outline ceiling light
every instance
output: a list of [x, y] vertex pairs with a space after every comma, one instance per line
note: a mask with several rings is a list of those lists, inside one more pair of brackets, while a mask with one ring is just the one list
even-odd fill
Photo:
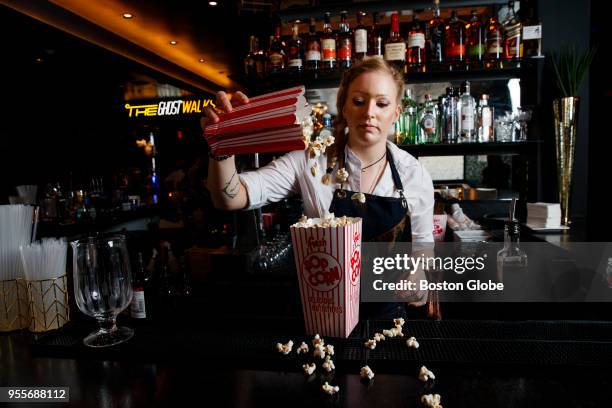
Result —
[[41, 58], [39, 57], [35, 59], [36, 63], [41, 63], [45, 61]]
[[176, 40], [172, 40], [168, 42], [170, 43], [168, 44], [173, 45], [177, 45], [178, 42]]
[[204, 63], [205, 62], [204, 58], [201, 58], [198, 60], [200, 63]]
[[218, 4], [218, 2], [214, 1], [209, 1], [208, 5], [209, 4], [211, 6], [217, 6]]
[[297, 19], [296, 21], [295, 19], [295, 23], [301, 23], [301, 20]]
[[131, 13], [123, 13], [122, 16], [123, 18], [127, 19], [131, 19], [135, 16]]

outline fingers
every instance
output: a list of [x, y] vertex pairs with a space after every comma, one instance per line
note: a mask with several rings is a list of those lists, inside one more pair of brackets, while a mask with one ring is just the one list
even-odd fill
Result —
[[220, 120], [219, 119], [218, 115], [211, 109], [207, 107], [205, 108], [204, 109], [204, 114], [205, 115], [200, 118], [200, 122], [202, 130], [206, 130], [205, 129], [206, 126], [212, 123], [216, 123]]
[[232, 104], [231, 104], [229, 99], [224, 91], [218, 91], [216, 95], [216, 101], [217, 107], [223, 111], [228, 113], [232, 111]]
[[249, 100], [247, 96], [243, 93], [239, 91], [237, 91], [233, 96], [231, 101], [233, 106], [235, 107], [249, 103]]

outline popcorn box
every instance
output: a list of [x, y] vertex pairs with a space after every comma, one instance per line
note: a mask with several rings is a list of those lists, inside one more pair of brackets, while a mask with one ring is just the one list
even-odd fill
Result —
[[[361, 254], [361, 242], [362, 222], [361, 218], [353, 218], [354, 222], [341, 226], [318, 227], [320, 226], [301, 227], [299, 222], [290, 227], [300, 291], [307, 334], [347, 338], [359, 321]], [[316, 223], [322, 220], [312, 219]]]
[[436, 242], [440, 242], [444, 241], [446, 230], [447, 218], [447, 214], [434, 214], [433, 219], [434, 228], [433, 233], [435, 243]]

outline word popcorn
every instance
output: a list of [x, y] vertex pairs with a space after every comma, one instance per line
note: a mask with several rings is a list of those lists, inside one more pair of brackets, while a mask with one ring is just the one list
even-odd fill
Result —
[[294, 341], [290, 340], [285, 344], [277, 343], [276, 345], [277, 351], [285, 355], [288, 355], [291, 351], [293, 346], [293, 342]]
[[418, 377], [420, 381], [426, 382], [430, 380], [434, 380], [435, 376], [433, 372], [426, 368], [426, 366], [422, 366], [419, 372], [419, 376]]
[[370, 368], [370, 367], [366, 365], [367, 366], [362, 367], [360, 371], [360, 376], [365, 379], [366, 377], [369, 381], [370, 380], [374, 377], [374, 373]]

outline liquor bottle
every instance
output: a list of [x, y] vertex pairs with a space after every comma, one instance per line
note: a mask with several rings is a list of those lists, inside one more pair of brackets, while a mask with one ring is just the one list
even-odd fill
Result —
[[402, 113], [400, 117], [402, 124], [403, 131], [402, 135], [401, 144], [408, 145], [416, 144], [419, 133], [418, 108], [416, 101], [413, 100], [411, 90], [406, 87], [404, 96], [402, 100]]
[[407, 57], [408, 71], [415, 72], [424, 72], [426, 67], [425, 33], [425, 32], [416, 14], [413, 17], [412, 24], [408, 33], [407, 48]]
[[353, 36], [351, 32], [347, 18], [347, 12], [343, 11], [341, 14], [341, 21], [339, 27], [339, 31], [337, 43], [337, 51], [338, 65], [341, 70], [350, 68], [353, 60], [352, 56], [353, 44]]
[[478, 142], [485, 143], [494, 141], [493, 132], [493, 119], [494, 115], [492, 107], [488, 105], [489, 95], [482, 93], [477, 112], [477, 118], [478, 126], [477, 130]]
[[514, 1], [508, 1], [508, 14], [503, 26], [504, 38], [504, 58], [507, 60], [511, 60], [515, 62], [521, 58], [523, 53], [522, 48], [521, 34], [522, 32], [522, 24], [514, 10]]
[[538, 57], [542, 56], [541, 44], [542, 40], [542, 24], [535, 18], [534, 14], [535, 14], [533, 6], [527, 7], [527, 11], [523, 21], [522, 35], [523, 45], [523, 55], [526, 57]]
[[142, 254], [140, 251], [138, 255], [136, 268], [133, 280], [133, 299], [130, 305], [130, 314], [133, 319], [146, 319], [152, 317], [148, 314], [149, 310], [147, 300], [149, 296], [150, 275], [145, 270]]
[[318, 137], [322, 140], [324, 140], [331, 136], [333, 136], [333, 132], [334, 130], [332, 124], [332, 119], [330, 114], [329, 113], [325, 113], [322, 117], [322, 127], [319, 131]]
[[250, 36], [249, 41], [249, 52], [244, 60], [244, 72], [247, 78], [251, 79], [256, 78], [257, 74], [256, 67], [256, 63], [258, 48], [258, 39], [254, 36]]
[[332, 29], [331, 22], [331, 15], [329, 12], [325, 12], [323, 32], [321, 37], [322, 59], [322, 66], [324, 70], [332, 70], [336, 68], [337, 61], [336, 48], [336, 36]]
[[362, 22], [362, 18], [365, 13], [359, 11], [357, 14], [357, 25], [354, 31], [354, 38], [355, 60], [358, 61], [364, 59], [368, 52], [368, 34], [367, 29]]
[[505, 224], [504, 233], [504, 247], [497, 254], [497, 281], [504, 284], [504, 289], [517, 290], [523, 286], [528, 270], [528, 258], [526, 253], [520, 246], [520, 224], [514, 217], [514, 209], [517, 201], [513, 198], [510, 211], [511, 215]]
[[455, 10], [452, 10], [451, 18], [445, 28], [445, 58], [450, 70], [461, 69], [465, 68], [466, 49], [465, 42], [465, 23], [459, 19]]
[[439, 135], [438, 128], [438, 108], [436, 102], [433, 101], [431, 94], [425, 94], [425, 101], [419, 115], [420, 137], [419, 144], [430, 143], [439, 143], [438, 136]]
[[498, 9], [494, 6], [493, 13], [488, 22], [486, 28], [486, 43], [485, 66], [488, 68], [501, 68], [503, 65], [502, 59], [504, 54], [503, 47], [503, 29], [497, 18]]
[[470, 94], [470, 85], [469, 81], [464, 81], [464, 91], [460, 98], [460, 142], [475, 142], [475, 129], [476, 107], [474, 98]]
[[426, 38], [428, 55], [427, 56], [427, 64], [434, 69], [439, 69], [444, 62], [444, 35], [446, 22], [440, 16], [439, 0], [434, 0], [433, 17], [428, 23], [427, 26]]
[[288, 70], [292, 75], [296, 76], [302, 73], [304, 68], [304, 51], [303, 44], [302, 40], [299, 35], [299, 28], [297, 23], [294, 23], [292, 30], [293, 35], [289, 43], [288, 52]]
[[275, 28], [275, 34], [270, 43], [268, 54], [268, 67], [267, 65], [268, 74], [278, 74], [284, 71], [286, 64], [286, 46], [284, 42], [281, 38], [281, 29], [280, 24], [277, 24]]
[[401, 73], [405, 73], [406, 44], [403, 38], [401, 37], [399, 29], [399, 12], [394, 12], [391, 17], [391, 29], [390, 36], [385, 44], [385, 48], [384, 59], [397, 68]]
[[379, 16], [378, 12], [373, 12], [372, 16], [373, 24], [369, 33], [369, 39], [368, 56], [373, 57], [384, 58], [384, 40], [381, 29], [378, 24], [378, 20]]
[[316, 32], [316, 21], [314, 17], [310, 17], [310, 23], [309, 32], [306, 41], [306, 51], [305, 55], [306, 65], [306, 70], [314, 72], [318, 71], [321, 67], [321, 45], [320, 40]]
[[475, 10], [472, 10], [470, 20], [466, 27], [467, 53], [468, 62], [470, 67], [475, 68], [482, 68], [485, 52], [485, 42], [483, 28], [480, 17]]

